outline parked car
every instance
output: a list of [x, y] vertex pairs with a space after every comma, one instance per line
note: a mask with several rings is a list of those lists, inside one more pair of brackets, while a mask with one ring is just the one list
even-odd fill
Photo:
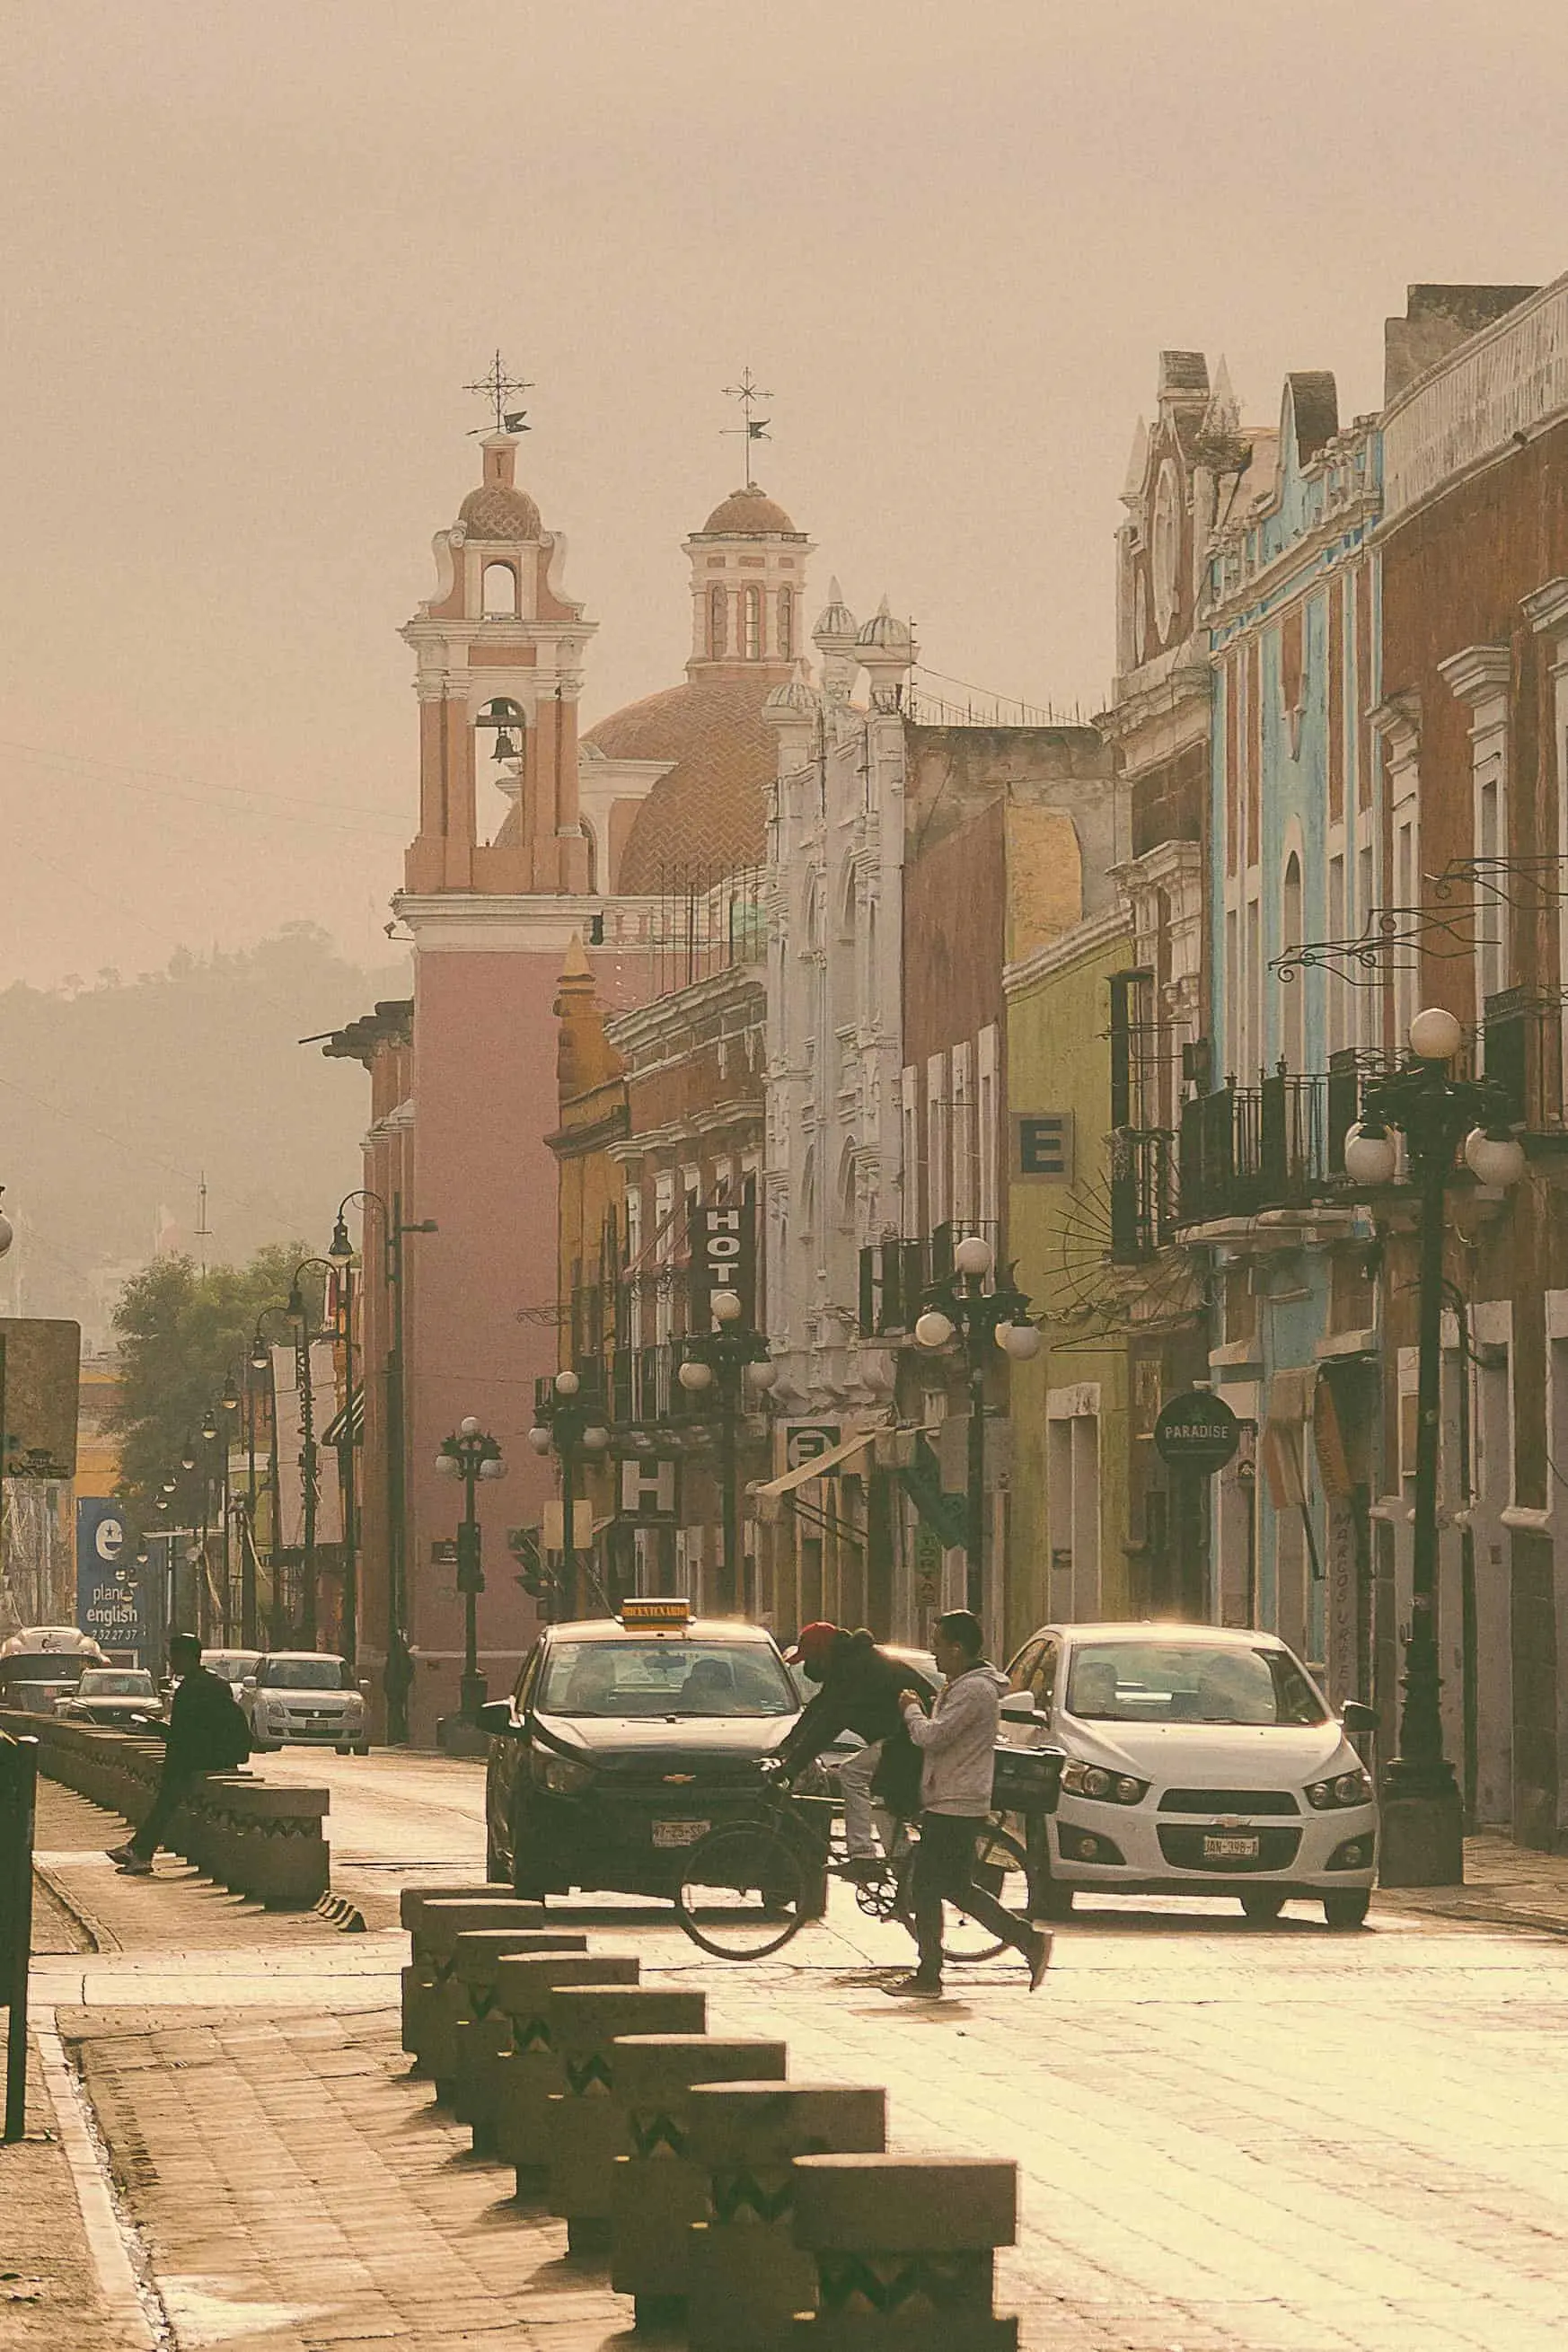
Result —
[[137, 1721], [162, 1720], [165, 1704], [152, 1672], [142, 1669], [90, 1666], [83, 1670], [75, 1689], [56, 1699], [53, 1711], [58, 1717], [110, 1727], [134, 1728]]
[[201, 1662], [204, 1668], [229, 1682], [237, 1698], [243, 1706], [247, 1705], [247, 1685], [254, 1683], [259, 1661], [264, 1654], [257, 1650], [204, 1650]]
[[23, 1628], [0, 1643], [0, 1706], [40, 1715], [53, 1715], [57, 1699], [74, 1690], [87, 1667], [108, 1667], [110, 1661], [97, 1642], [73, 1626], [45, 1625]]
[[488, 1874], [532, 1896], [578, 1888], [673, 1896], [683, 1853], [719, 1822], [749, 1814], [757, 1800], [759, 1761], [777, 1749], [800, 1714], [800, 1700], [779, 1647], [765, 1629], [731, 1620], [694, 1621], [682, 1599], [626, 1600], [618, 1617], [549, 1626], [523, 1665], [511, 1698], [486, 1705], [480, 1721], [492, 1737], [486, 1777]]
[[1015, 1696], [1003, 1700], [1003, 1738], [1016, 1745], [1055, 1745], [1066, 1751], [1058, 1808], [1041, 1842], [1035, 1901], [1047, 1916], [1064, 1916], [1079, 1891], [1236, 1895], [1250, 1920], [1272, 1922], [1293, 1896], [1320, 1901], [1331, 1928], [1359, 1927], [1367, 1913], [1376, 1864], [1377, 1819], [1373, 1783], [1347, 1733], [1375, 1727], [1375, 1715], [1352, 1701], [1336, 1719], [1309, 1670], [1284, 1642], [1270, 1633], [1191, 1624], [1108, 1622], [1041, 1627], [1014, 1657], [1008, 1675]]
[[253, 1682], [248, 1678], [243, 1685], [255, 1750], [271, 1752], [288, 1744], [333, 1747], [339, 1754], [369, 1753], [363, 1687], [342, 1657], [322, 1653], [270, 1652], [258, 1658]]

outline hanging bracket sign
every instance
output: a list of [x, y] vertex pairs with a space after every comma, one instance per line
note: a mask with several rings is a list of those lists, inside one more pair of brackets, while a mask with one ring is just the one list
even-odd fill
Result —
[[1206, 1475], [1225, 1468], [1237, 1453], [1242, 1432], [1241, 1423], [1230, 1407], [1212, 1391], [1194, 1390], [1168, 1401], [1161, 1409], [1152, 1434], [1156, 1449], [1168, 1466]]

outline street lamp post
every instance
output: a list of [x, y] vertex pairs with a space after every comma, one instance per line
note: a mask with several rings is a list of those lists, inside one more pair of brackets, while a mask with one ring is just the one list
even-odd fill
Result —
[[445, 1440], [435, 1464], [438, 1475], [464, 1480], [466, 1496], [465, 1513], [458, 1531], [458, 1588], [465, 1602], [465, 1662], [460, 1685], [460, 1719], [476, 1729], [487, 1693], [487, 1682], [478, 1664], [477, 1597], [484, 1588], [481, 1556], [481, 1533], [477, 1516], [478, 1482], [499, 1479], [505, 1474], [501, 1450], [494, 1437], [482, 1431], [477, 1419], [469, 1415], [461, 1422], [457, 1432]]
[[435, 1233], [439, 1229], [435, 1220], [405, 1221], [400, 1192], [394, 1192], [390, 1206], [375, 1191], [362, 1189], [345, 1195], [340, 1203], [328, 1252], [330, 1262], [341, 1268], [352, 1264], [354, 1254], [346, 1223], [346, 1209], [357, 1202], [380, 1213], [385, 1234], [384, 1274], [390, 1309], [388, 1344], [384, 1365], [386, 1448], [385, 1472], [387, 1633], [384, 1684], [387, 1706], [387, 1737], [390, 1743], [406, 1745], [409, 1736], [407, 1650], [408, 1594], [406, 1565], [406, 1458], [404, 1343], [404, 1239], [407, 1234]]
[[528, 1433], [528, 1444], [541, 1456], [554, 1451], [561, 1464], [563, 1525], [562, 1597], [567, 1615], [574, 1613], [577, 1604], [577, 1561], [575, 1539], [576, 1468], [580, 1453], [597, 1458], [607, 1451], [611, 1436], [596, 1400], [582, 1397], [580, 1375], [568, 1367], [554, 1375], [548, 1394], [541, 1394], [536, 1408], [538, 1419]]
[[1446, 1194], [1458, 1153], [1483, 1186], [1509, 1188], [1524, 1173], [1524, 1151], [1510, 1127], [1514, 1114], [1507, 1092], [1493, 1083], [1455, 1078], [1447, 1067], [1463, 1039], [1459, 1022], [1439, 1007], [1419, 1012], [1409, 1025], [1409, 1056], [1399, 1069], [1367, 1087], [1359, 1124], [1345, 1138], [1345, 1170], [1353, 1183], [1379, 1186], [1394, 1181], [1398, 1156], [1389, 1129], [1397, 1129], [1405, 1139], [1418, 1199], [1417, 1422], [1410, 1633], [1406, 1643], [1397, 1752], [1384, 1768], [1380, 1879], [1390, 1886], [1463, 1884], [1463, 1805], [1452, 1766], [1444, 1751], [1436, 1613]]
[[994, 1252], [982, 1235], [969, 1234], [957, 1243], [952, 1273], [924, 1292], [922, 1311], [915, 1325], [916, 1343], [934, 1352], [961, 1339], [966, 1361], [970, 1404], [967, 1456], [967, 1607], [979, 1616], [984, 1602], [984, 1418], [987, 1375], [995, 1349], [1016, 1360], [1030, 1360], [1039, 1352], [1043, 1335], [1027, 1318], [1029, 1298], [1014, 1281], [1010, 1265], [990, 1290], [984, 1286], [994, 1267]]
[[717, 1385], [720, 1419], [720, 1473], [723, 1558], [717, 1597], [720, 1613], [736, 1613], [745, 1603], [741, 1557], [741, 1508], [737, 1435], [749, 1368], [753, 1386], [766, 1386], [772, 1370], [767, 1339], [744, 1320], [744, 1301], [737, 1290], [719, 1289], [711, 1295], [711, 1311], [716, 1328], [712, 1332], [687, 1337], [676, 1378], [694, 1399]]
[[[268, 1617], [268, 1638], [271, 1648], [283, 1648], [286, 1639], [280, 1554], [280, 1497], [276, 1389], [269, 1377], [270, 1426], [268, 1473], [270, 1490], [270, 1546], [271, 1581]], [[271, 1358], [261, 1327], [268, 1315], [287, 1312], [282, 1302], [264, 1306], [257, 1318], [249, 1362], [252, 1373], [271, 1375]], [[250, 1642], [257, 1639], [258, 1610], [254, 1588], [255, 1566], [251, 1564], [252, 1589]], [[252, 1493], [252, 1537], [255, 1529], [254, 1411], [252, 1414], [250, 1468]]]
[[318, 1641], [319, 1613], [317, 1549], [318, 1503], [318, 1450], [314, 1413], [311, 1317], [300, 1286], [300, 1276], [310, 1268], [321, 1268], [331, 1277], [338, 1271], [326, 1258], [308, 1257], [295, 1267], [286, 1310], [296, 1331], [296, 1349], [301, 1416], [302, 1576], [300, 1629], [303, 1648], [314, 1651]]

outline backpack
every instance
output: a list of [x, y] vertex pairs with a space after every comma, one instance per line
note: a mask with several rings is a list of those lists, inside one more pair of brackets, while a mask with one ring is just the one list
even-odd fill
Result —
[[251, 1727], [230, 1688], [227, 1692], [227, 1708], [219, 1710], [214, 1727], [214, 1749], [223, 1759], [211, 1769], [221, 1771], [235, 1771], [248, 1762], [251, 1755]]

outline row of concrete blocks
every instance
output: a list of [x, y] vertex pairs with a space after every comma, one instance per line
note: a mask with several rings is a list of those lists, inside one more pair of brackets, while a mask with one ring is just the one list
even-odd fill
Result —
[[[326, 1789], [271, 1786], [246, 1772], [201, 1776], [164, 1838], [171, 1849], [229, 1890], [279, 1909], [310, 1908], [328, 1891], [330, 1852], [323, 1829], [331, 1795]], [[39, 1738], [40, 1767], [47, 1775], [139, 1826], [156, 1796], [164, 1759], [163, 1741], [43, 1717], [11, 1716], [1, 1718], [8, 1729], [19, 1725]]]
[[414, 1950], [403, 1978], [403, 2043], [483, 2152], [515, 2168], [519, 2194], [564, 2220], [572, 2252], [607, 2257], [612, 2288], [632, 2297], [638, 2328], [682, 2325], [694, 2352], [1016, 2352], [1017, 2321], [993, 2313], [994, 2249], [1016, 2239], [1016, 2167], [977, 2158], [913, 2159], [887, 2155], [884, 2089], [788, 2079], [783, 2042], [710, 2036], [703, 1993], [642, 1979], [637, 1958], [590, 1954], [585, 1935], [547, 1927], [543, 1910], [490, 1886], [405, 1891], [401, 1915]]

